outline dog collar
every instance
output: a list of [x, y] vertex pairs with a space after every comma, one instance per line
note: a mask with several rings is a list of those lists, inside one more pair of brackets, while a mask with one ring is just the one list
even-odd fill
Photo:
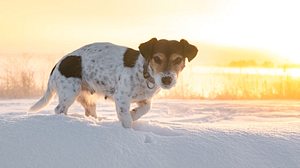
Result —
[[143, 66], [143, 75], [146, 80], [147, 86], [149, 89], [153, 89], [155, 86], [155, 81], [153, 77], [152, 77], [148, 71], [148, 61], [145, 61], [144, 65]]

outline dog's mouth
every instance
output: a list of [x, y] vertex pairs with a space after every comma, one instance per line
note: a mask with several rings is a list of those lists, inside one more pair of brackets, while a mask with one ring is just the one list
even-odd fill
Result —
[[174, 86], [172, 85], [163, 85], [165, 84], [159, 86], [163, 89], [170, 89]]

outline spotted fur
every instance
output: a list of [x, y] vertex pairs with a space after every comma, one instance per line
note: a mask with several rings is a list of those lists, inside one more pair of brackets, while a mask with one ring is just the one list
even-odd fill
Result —
[[[84, 107], [86, 116], [91, 116], [97, 118], [96, 107], [96, 101], [100, 95], [113, 100], [114, 100], [118, 117], [124, 127], [131, 127], [132, 122], [140, 118], [150, 110], [151, 104], [151, 99], [160, 89], [162, 87], [158, 80], [163, 80], [157, 78], [156, 81], [150, 89], [149, 85], [149, 81], [145, 79], [143, 74], [144, 70], [144, 65], [148, 60], [138, 51], [121, 46], [108, 43], [92, 43], [72, 52], [61, 59], [52, 70], [48, 83], [48, 87], [43, 97], [35, 104], [31, 107], [30, 111], [38, 111], [49, 103], [52, 97], [57, 93], [59, 102], [55, 109], [55, 113], [59, 114], [62, 113], [67, 114], [68, 109], [76, 99]], [[147, 66], [147, 70], [151, 76], [155, 76], [153, 68]], [[138, 106], [130, 111], [130, 103], [136, 103]]]

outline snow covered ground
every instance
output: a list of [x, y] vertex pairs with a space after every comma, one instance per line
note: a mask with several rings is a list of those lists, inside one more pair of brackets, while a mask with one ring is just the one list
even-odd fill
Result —
[[91, 168], [185, 168], [300, 168], [300, 101], [236, 101], [154, 100], [152, 111], [135, 123], [132, 129], [124, 129], [117, 120], [113, 103], [109, 101], [98, 102], [97, 113], [103, 119], [98, 122], [90, 118], [84, 118], [82, 109], [78, 104], [74, 104], [71, 108], [68, 116], [60, 115], [54, 115], [55, 102], [39, 113], [26, 114], [27, 109], [37, 100], [1, 100], [0, 105], [0, 168], [51, 168], [55, 167], [68, 168], [84, 167]]

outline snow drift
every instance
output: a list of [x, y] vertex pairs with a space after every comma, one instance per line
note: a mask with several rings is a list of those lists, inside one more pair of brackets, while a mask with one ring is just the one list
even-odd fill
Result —
[[26, 114], [26, 110], [35, 100], [0, 101], [0, 167], [7, 168], [23, 167], [27, 168], [47, 168], [60, 167], [69, 168], [83, 167], [92, 168], [96, 167], [119, 168], [169, 168], [183, 167], [192, 168], [253, 168], [300, 168], [300, 104], [296, 102], [289, 102], [253, 101], [249, 102], [243, 101], [235, 102], [205, 101], [155, 100], [151, 111], [144, 118], [134, 123], [133, 129], [124, 129], [117, 120], [113, 104], [109, 102], [99, 102], [98, 113], [103, 119], [99, 122], [83, 116], [83, 111], [79, 105], [73, 105], [68, 116], [53, 114], [54, 103], [41, 113]]

